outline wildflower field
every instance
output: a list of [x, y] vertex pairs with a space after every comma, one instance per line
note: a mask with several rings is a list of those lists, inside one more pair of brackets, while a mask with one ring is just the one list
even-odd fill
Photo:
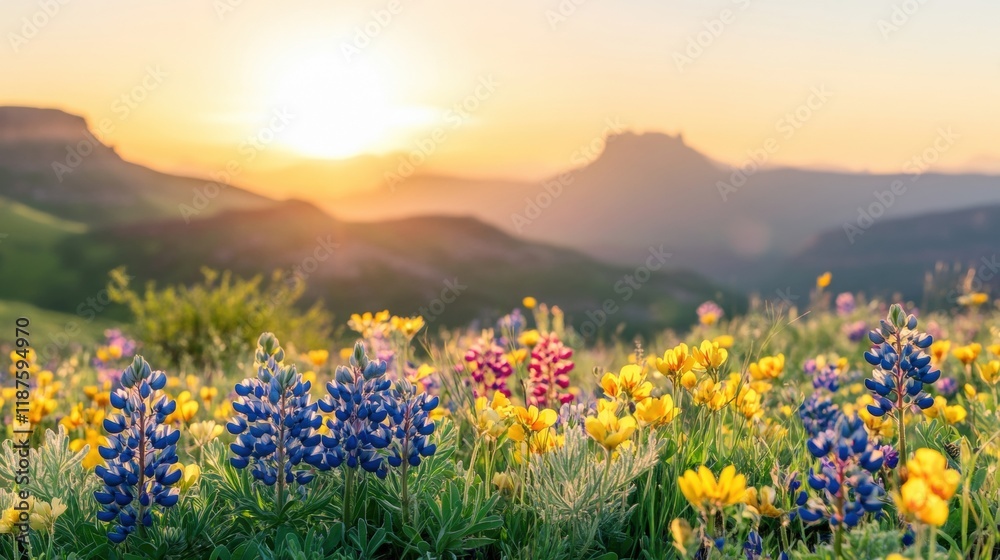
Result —
[[[1000, 559], [1000, 394], [1000, 309], [986, 294], [966, 294], [951, 308], [924, 312], [909, 304], [832, 293], [829, 275], [820, 277], [810, 302], [797, 308], [755, 305], [739, 316], [706, 301], [688, 332], [664, 332], [638, 340], [584, 341], [561, 311], [529, 297], [489, 328], [443, 329], [386, 311], [357, 315], [330, 333], [310, 329], [316, 310], [247, 329], [199, 331], [170, 312], [184, 307], [163, 292], [118, 297], [134, 311], [135, 321], [106, 332], [104, 344], [45, 359], [24, 338], [7, 347], [0, 412], [7, 426], [0, 454], [0, 558], [350, 559], [366, 558], [653, 559]], [[215, 298], [236, 317], [243, 304]]]

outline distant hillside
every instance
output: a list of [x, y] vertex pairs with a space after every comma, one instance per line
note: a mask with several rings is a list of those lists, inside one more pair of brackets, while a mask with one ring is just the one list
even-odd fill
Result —
[[384, 308], [411, 313], [429, 308], [451, 284], [457, 286], [453, 303], [437, 302], [430, 318], [439, 319], [441, 325], [499, 316], [528, 294], [561, 306], [578, 326], [610, 298], [621, 308], [604, 327], [605, 331], [627, 321], [632, 329], [683, 325], [691, 320], [697, 303], [716, 296], [730, 303], [740, 300], [731, 294], [720, 294], [698, 275], [673, 270], [671, 261], [626, 295], [621, 279], [636, 271], [606, 265], [576, 252], [522, 241], [471, 218], [426, 217], [374, 223], [348, 223], [333, 219], [308, 203], [292, 201], [267, 209], [229, 212], [187, 224], [177, 221], [103, 228], [65, 240], [59, 248], [60, 259], [71, 269], [84, 272], [92, 289], [99, 289], [109, 268], [126, 262], [138, 281], [185, 282], [198, 278], [200, 265], [232, 270], [245, 275], [274, 270], [305, 270], [311, 298], [320, 298], [337, 314]]
[[[55, 110], [0, 107], [0, 222], [7, 237], [0, 238], [0, 298], [78, 314], [81, 305], [101, 296], [110, 269], [124, 265], [139, 283], [152, 280], [161, 284], [197, 281], [202, 266], [232, 270], [245, 276], [305, 270], [309, 302], [320, 298], [341, 317], [350, 312], [387, 308], [399, 313], [429, 312], [438, 326], [495, 317], [529, 294], [563, 307], [578, 326], [609, 304], [616, 309], [602, 327], [605, 331], [627, 321], [631, 330], [689, 324], [700, 301], [714, 297], [729, 305], [739, 305], [742, 297], [720, 292], [698, 274], [680, 271], [685, 264], [672, 257], [654, 262], [657, 271], [639, 270], [660, 246], [650, 242], [642, 259], [627, 267], [611, 266], [575, 251], [522, 240], [473, 217], [435, 216], [359, 223], [337, 220], [307, 202], [280, 202], [250, 193], [232, 185], [199, 205], [195, 193], [204, 191], [206, 181], [165, 175], [123, 160], [90, 134], [84, 119]], [[440, 306], [442, 291], [456, 283], [454, 301]], [[181, 215], [182, 204], [203, 210], [193, 217]], [[79, 161], [66, 156], [88, 145]], [[315, 260], [316, 251], [328, 256]]]
[[195, 194], [204, 191], [208, 181], [164, 174], [123, 160], [91, 131], [83, 118], [57, 110], [25, 107], [0, 107], [0, 196], [34, 207], [61, 218], [97, 225], [152, 219], [168, 219], [181, 217], [181, 204], [204, 209], [200, 215], [209, 215], [229, 209], [264, 207], [271, 203], [269, 199], [235, 187], [220, 189], [216, 197], [206, 197], [203, 207]]
[[[976, 266], [975, 289], [997, 292], [1000, 282], [1000, 205], [981, 208], [943, 212], [908, 218], [875, 220], [867, 229], [850, 229], [850, 236], [844, 227], [827, 231], [807, 241], [802, 250], [772, 271], [772, 276], [761, 281], [757, 287], [765, 291], [791, 286], [800, 293], [810, 287], [818, 274], [828, 270], [833, 272], [837, 291], [895, 291], [918, 302], [922, 301], [928, 273], [933, 273], [936, 264], [955, 265], [964, 273], [968, 266]], [[927, 303], [946, 303], [947, 298], [953, 300], [960, 278], [944, 269], [938, 273], [943, 276], [927, 296], [935, 300]]]
[[[770, 268], [801, 250], [805, 240], [857, 218], [860, 209], [879, 203], [877, 194], [889, 191], [898, 180], [906, 189], [882, 210], [886, 219], [1000, 203], [1000, 177], [984, 175], [901, 174], [886, 175], [787, 169], [769, 169], [750, 164], [743, 173], [718, 164], [686, 145], [682, 138], [658, 133], [637, 134], [628, 132], [608, 137], [604, 152], [589, 164], [548, 179], [544, 184], [502, 183], [416, 176], [397, 186], [331, 200], [324, 206], [337, 216], [378, 218], [434, 209], [436, 213], [467, 214], [532, 239], [571, 247], [603, 259], [629, 266], [642, 257], [647, 246], [661, 243], [674, 252], [678, 262], [738, 288], [767, 276]], [[531, 217], [518, 227], [516, 214]]]

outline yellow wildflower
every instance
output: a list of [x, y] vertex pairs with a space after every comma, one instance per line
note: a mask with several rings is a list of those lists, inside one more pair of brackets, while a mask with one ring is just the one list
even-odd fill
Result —
[[37, 531], [46, 531], [50, 532], [53, 530], [56, 520], [67, 510], [67, 506], [62, 502], [60, 498], [53, 498], [52, 503], [36, 501], [33, 506], [29, 518], [29, 524], [31, 528]]
[[494, 473], [492, 482], [499, 492], [504, 496], [511, 497], [516, 494], [518, 480], [517, 479], [505, 472]]
[[187, 492], [200, 478], [201, 474], [201, 470], [198, 464], [195, 463], [185, 466], [178, 462], [171, 465], [169, 472], [173, 472], [180, 471], [182, 474], [178, 485], [180, 492]]
[[928, 418], [937, 418], [949, 424], [955, 424], [964, 421], [967, 415], [966, 409], [960, 405], [956, 405], [948, 406], [945, 397], [941, 396], [934, 397], [934, 404], [930, 407], [922, 411]]
[[718, 369], [728, 358], [728, 351], [722, 347], [716, 342], [705, 340], [700, 347], [693, 348], [692, 353], [695, 360], [695, 365], [693, 369], [700, 371], [713, 371]]
[[989, 385], [993, 385], [1000, 381], [1000, 360], [992, 360], [983, 365], [978, 366], [979, 374], [982, 380]]
[[818, 276], [816, 280], [816, 284], [817, 288], [821, 290], [827, 288], [831, 284], [832, 278], [832, 273], [828, 271]]
[[192, 398], [191, 392], [185, 390], [178, 395], [176, 399], [176, 410], [165, 418], [166, 423], [176, 423], [174, 422], [186, 423], [193, 419], [199, 408], [198, 402]]
[[601, 381], [601, 385], [608, 397], [614, 399], [623, 396], [630, 398], [636, 402], [646, 399], [650, 396], [652, 389], [652, 384], [647, 380], [642, 367], [635, 364], [629, 364], [622, 367], [618, 375], [609, 372], [604, 375]]
[[697, 384], [697, 376], [693, 372], [689, 371], [682, 375], [681, 380], [681, 385], [688, 390], [692, 390]]
[[612, 451], [631, 436], [637, 427], [635, 421], [630, 415], [619, 419], [611, 410], [604, 410], [596, 416], [586, 417], [585, 424], [587, 433], [596, 441], [608, 451]]
[[529, 309], [533, 309], [537, 306], [537, 302], [536, 298], [529, 296], [523, 298], [522, 303], [525, 308]]
[[909, 519], [939, 527], [948, 520], [948, 502], [957, 490], [961, 477], [957, 471], [947, 468], [947, 461], [939, 452], [926, 448], [916, 450], [913, 459], [907, 461], [908, 480], [900, 487], [899, 493], [894, 495], [898, 509]]
[[776, 518], [781, 516], [783, 512], [774, 505], [776, 494], [775, 489], [769, 486], [764, 486], [759, 491], [753, 487], [747, 488], [744, 496], [743, 501], [756, 515], [766, 517], [772, 517]]
[[674, 546], [685, 558], [688, 554], [688, 549], [696, 545], [697, 539], [689, 523], [684, 518], [677, 518], [671, 521], [670, 528]]
[[670, 422], [680, 414], [680, 409], [675, 407], [671, 395], [667, 394], [659, 398], [653, 398], [651, 397], [637, 403], [635, 407], [635, 416], [641, 426], [658, 426], [666, 424]]
[[477, 430], [481, 435], [491, 437], [495, 439], [500, 437], [506, 429], [505, 421], [510, 415], [513, 409], [508, 398], [501, 391], [496, 391], [493, 396], [492, 402], [488, 402], [485, 396], [478, 397], [475, 402], [475, 423]]
[[732, 347], [735, 341], [734, 337], [731, 335], [720, 335], [712, 339], [714, 343], [718, 344], [720, 348], [728, 349]]
[[205, 403], [206, 407], [209, 406], [212, 401], [214, 401], [218, 394], [217, 388], [213, 387], [202, 387], [199, 391], [199, 395], [202, 401]]
[[711, 410], [716, 411], [722, 409], [726, 402], [726, 397], [723, 384], [709, 379], [704, 379], [694, 390], [692, 395], [696, 404], [708, 406]]
[[195, 444], [199, 447], [204, 446], [220, 436], [223, 432], [223, 427], [212, 420], [191, 423], [187, 430]]
[[719, 511], [742, 501], [746, 492], [746, 481], [744, 475], [736, 473], [735, 466], [731, 465], [724, 468], [717, 480], [711, 470], [702, 464], [696, 472], [688, 469], [678, 481], [679, 487], [685, 497], [693, 507], [707, 513]]
[[530, 434], [545, 430], [554, 425], [557, 418], [557, 414], [554, 410], [548, 409], [539, 410], [536, 406], [532, 405], [527, 408], [519, 406], [514, 408], [513, 412], [516, 422], [509, 428], [508, 433], [509, 437], [514, 440], [520, 442], [525, 441]]
[[765, 357], [755, 363], [750, 364], [749, 369], [750, 376], [753, 380], [766, 381], [776, 379], [783, 373], [785, 365], [785, 357], [783, 353], [778, 355]]
[[975, 293], [966, 294], [959, 297], [957, 302], [961, 305], [972, 307], [977, 307], [989, 302], [989, 295], [982, 292], [973, 292]]
[[307, 353], [307, 360], [314, 368], [322, 368], [328, 362], [329, 356], [329, 351], [324, 349], [317, 350], [309, 350]]
[[391, 323], [392, 329], [400, 333], [408, 340], [413, 338], [425, 325], [424, 319], [420, 316], [408, 317], [401, 317], [393, 316], [391, 319]]
[[976, 361], [982, 349], [981, 343], [973, 343], [968, 345], [956, 348], [953, 352], [953, 355], [966, 366]]
[[945, 340], [940, 340], [932, 343], [929, 350], [930, 355], [934, 364], [940, 366], [945, 360], [951, 349], [952, 342]]
[[655, 367], [661, 373], [668, 376], [675, 377], [681, 376], [690, 371], [694, 365], [695, 361], [686, 344], [682, 343], [664, 352], [663, 358], [655, 358]]
[[82, 465], [88, 469], [92, 469], [100, 465], [105, 465], [105, 460], [100, 456], [99, 447], [107, 444], [107, 439], [97, 430], [89, 428], [85, 430], [85, 437], [72, 440], [69, 445], [70, 450], [74, 452], [80, 452], [85, 446], [89, 446], [87, 453], [82, 461]]
[[527, 347], [532, 347], [536, 345], [539, 341], [541, 337], [539, 331], [535, 329], [531, 329], [523, 332], [519, 337], [518, 340], [521, 345]]
[[384, 310], [373, 314], [370, 312], [366, 312], [362, 315], [356, 314], [352, 314], [348, 322], [348, 326], [353, 330], [361, 334], [363, 338], [371, 338], [375, 332], [385, 333], [389, 325], [390, 315], [389, 310]]

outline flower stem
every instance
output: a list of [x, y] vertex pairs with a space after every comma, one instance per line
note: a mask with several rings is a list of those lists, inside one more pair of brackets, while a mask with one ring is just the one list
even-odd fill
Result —
[[280, 519], [284, 501], [285, 479], [285, 427], [284, 423], [285, 411], [285, 396], [282, 394], [279, 410], [279, 416], [281, 419], [277, 436], [277, 445], [276, 500], [276, 512]]
[[405, 456], [400, 468], [401, 484], [401, 496], [402, 518], [404, 525], [408, 523], [409, 519], [409, 504], [408, 481], [408, 469], [409, 465]]
[[355, 473], [353, 468], [348, 467], [345, 469], [344, 480], [343, 515], [345, 524], [349, 527], [353, 526], [353, 515], [354, 483]]
[[145, 403], [139, 392], [138, 385], [136, 385], [135, 393], [140, 399], [140, 404], [138, 450], [138, 484], [137, 486], [139, 499], [138, 516], [137, 522], [140, 536], [145, 538], [146, 534], [144, 522], [145, 512], [145, 507], [142, 503], [142, 495], [145, 491], [146, 482], [145, 471], [147, 447], [146, 432], [146, 416]]

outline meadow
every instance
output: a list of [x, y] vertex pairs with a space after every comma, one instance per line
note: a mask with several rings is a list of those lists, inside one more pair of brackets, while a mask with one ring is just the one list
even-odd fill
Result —
[[[457, 329], [432, 328], [425, 318], [375, 310], [336, 322], [318, 306], [301, 312], [293, 305], [302, 292], [263, 293], [261, 285], [224, 278], [207, 286], [150, 288], [140, 294], [123, 282], [109, 286], [110, 298], [130, 310], [133, 320], [104, 331], [101, 342], [45, 357], [31, 348], [30, 335], [5, 346], [0, 411], [6, 431], [0, 453], [0, 557], [19, 558], [18, 538], [26, 538], [32, 559], [209, 559], [213, 560], [406, 558], [685, 559], [1000, 559], [1000, 410], [1000, 307], [986, 294], [969, 292], [939, 310], [836, 291], [835, 279], [822, 275], [809, 299], [798, 305], [752, 301], [748, 313], [733, 315], [709, 300], [700, 306], [689, 330], [660, 332], [642, 339], [583, 340], [559, 308], [527, 297], [494, 324]], [[18, 443], [17, 401], [25, 401], [32, 431], [26, 471]], [[29, 380], [20, 396], [16, 379]]]

